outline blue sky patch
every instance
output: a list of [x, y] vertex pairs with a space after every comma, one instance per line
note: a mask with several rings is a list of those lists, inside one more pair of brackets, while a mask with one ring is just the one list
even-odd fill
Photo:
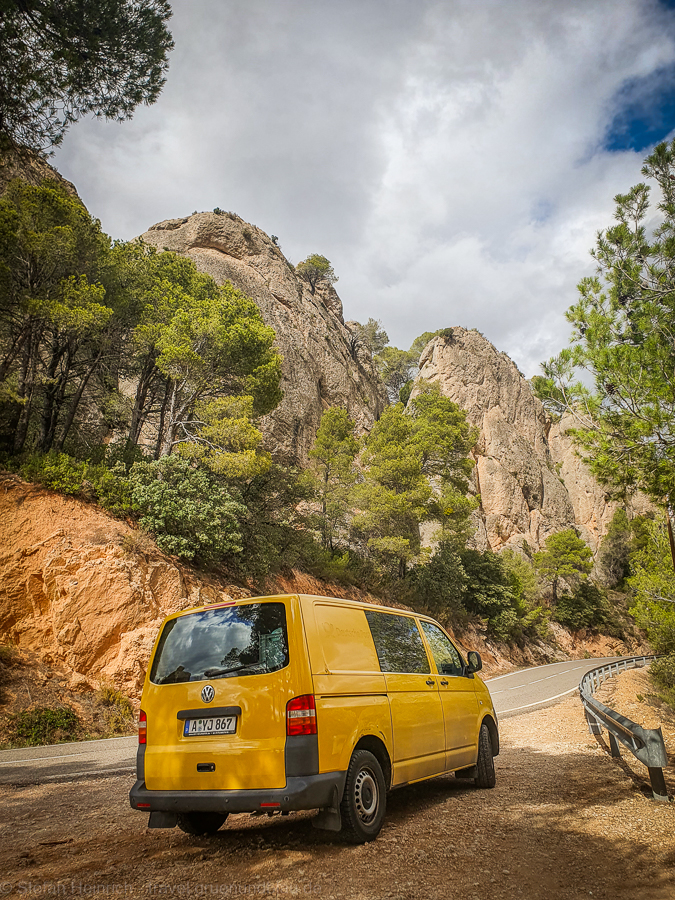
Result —
[[675, 128], [675, 65], [658, 70], [645, 78], [635, 79], [627, 82], [615, 97], [613, 104], [617, 111], [608, 130], [604, 143], [604, 149], [611, 151], [633, 150], [640, 152], [667, 138]]

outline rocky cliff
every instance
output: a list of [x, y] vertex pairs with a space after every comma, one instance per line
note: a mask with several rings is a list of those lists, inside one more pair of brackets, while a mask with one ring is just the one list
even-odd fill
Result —
[[386, 392], [368, 354], [355, 347], [351, 332], [344, 323], [340, 298], [330, 284], [318, 282], [314, 294], [306, 282], [299, 278], [280, 250], [264, 232], [232, 213], [197, 213], [188, 217], [160, 222], [142, 235], [142, 240], [160, 249], [167, 249], [190, 257], [199, 269], [213, 277], [218, 284], [229, 281], [255, 301], [266, 324], [275, 329], [276, 342], [283, 356], [283, 402], [262, 422], [266, 446], [276, 457], [303, 464], [313, 443], [323, 410], [333, 406], [346, 408], [354, 420], [360, 433], [369, 430], [386, 405]]
[[[536, 551], [550, 534], [575, 526], [592, 549], [596, 550], [617, 506], [594, 479], [583, 461], [575, 452], [567, 432], [570, 423], [566, 420], [553, 424], [539, 400], [533, 395], [529, 383], [507, 355], [499, 351], [479, 332], [455, 327], [434, 338], [426, 347], [420, 360], [419, 378], [439, 383], [442, 392], [467, 412], [468, 420], [481, 430], [475, 452], [474, 487], [482, 502], [476, 518], [476, 544], [480, 549], [529, 546]], [[648, 505], [644, 498], [634, 500], [635, 512], [647, 511]]]

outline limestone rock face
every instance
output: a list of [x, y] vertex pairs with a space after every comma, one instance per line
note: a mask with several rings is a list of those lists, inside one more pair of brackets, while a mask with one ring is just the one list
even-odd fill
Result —
[[264, 232], [233, 214], [198, 213], [188, 217], [162, 221], [141, 236], [142, 240], [157, 247], [189, 256], [200, 270], [210, 275], [219, 284], [229, 281], [255, 301], [266, 324], [274, 328], [283, 358], [283, 399], [279, 407], [262, 421], [266, 448], [290, 462], [303, 464], [313, 443], [323, 410], [333, 406], [345, 407], [356, 422], [359, 433], [369, 430], [386, 405], [386, 392], [369, 356], [356, 348], [350, 330], [344, 323], [340, 298], [331, 285], [318, 283], [312, 295], [309, 285], [299, 278], [280, 250]]
[[19, 178], [32, 185], [38, 185], [46, 179], [58, 182], [71, 196], [78, 197], [75, 186], [60, 175], [56, 170], [37, 154], [27, 149], [18, 150], [5, 147], [0, 153], [0, 195], [4, 193], [7, 185], [11, 180]]
[[145, 675], [146, 662], [163, 618], [172, 611], [238, 596], [237, 590], [199, 579], [157, 551], [149, 540], [143, 549], [138, 533], [103, 512], [76, 501], [23, 483], [14, 476], [4, 474], [0, 486], [0, 635], [22, 648], [37, 651], [44, 661], [68, 671], [73, 686], [96, 685], [107, 679], [132, 697], [139, 697]]
[[[528, 382], [509, 357], [498, 350], [478, 332], [456, 327], [434, 338], [421, 355], [419, 378], [439, 383], [442, 393], [466, 411], [468, 420], [481, 430], [475, 450], [474, 486], [481, 499], [480, 511], [475, 516], [476, 544], [480, 549], [529, 546], [538, 550], [550, 534], [576, 526], [582, 537], [595, 552], [618, 505], [610, 501], [581, 458], [576, 455], [567, 431], [571, 424], [567, 419], [553, 425], [539, 400], [533, 395]], [[635, 512], [644, 511], [650, 506], [643, 497], [634, 501]]]

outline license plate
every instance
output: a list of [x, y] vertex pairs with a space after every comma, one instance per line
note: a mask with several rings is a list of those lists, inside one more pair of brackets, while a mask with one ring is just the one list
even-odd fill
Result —
[[223, 717], [214, 717], [195, 719], [186, 719], [184, 727], [184, 736], [207, 735], [216, 735], [231, 734], [236, 732], [236, 716], [225, 716]]

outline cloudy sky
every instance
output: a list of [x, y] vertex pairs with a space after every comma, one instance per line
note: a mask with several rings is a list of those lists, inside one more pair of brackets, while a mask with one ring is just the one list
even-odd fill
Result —
[[392, 343], [405, 349], [420, 332], [455, 325], [477, 328], [514, 359], [528, 377], [568, 340], [564, 312], [575, 299], [577, 280], [593, 270], [589, 252], [598, 230], [611, 223], [614, 195], [640, 180], [641, 161], [656, 141], [675, 136], [675, 10], [670, 0], [253, 0], [174, 0], [171, 27], [176, 45], [163, 94], [154, 106], [138, 109], [132, 121], [121, 124], [85, 120], [72, 127], [54, 161], [113, 237], [133, 238], [161, 219], [222, 207], [276, 235], [285, 254], [294, 263], [317, 251], [333, 262], [347, 319], [381, 319]]

